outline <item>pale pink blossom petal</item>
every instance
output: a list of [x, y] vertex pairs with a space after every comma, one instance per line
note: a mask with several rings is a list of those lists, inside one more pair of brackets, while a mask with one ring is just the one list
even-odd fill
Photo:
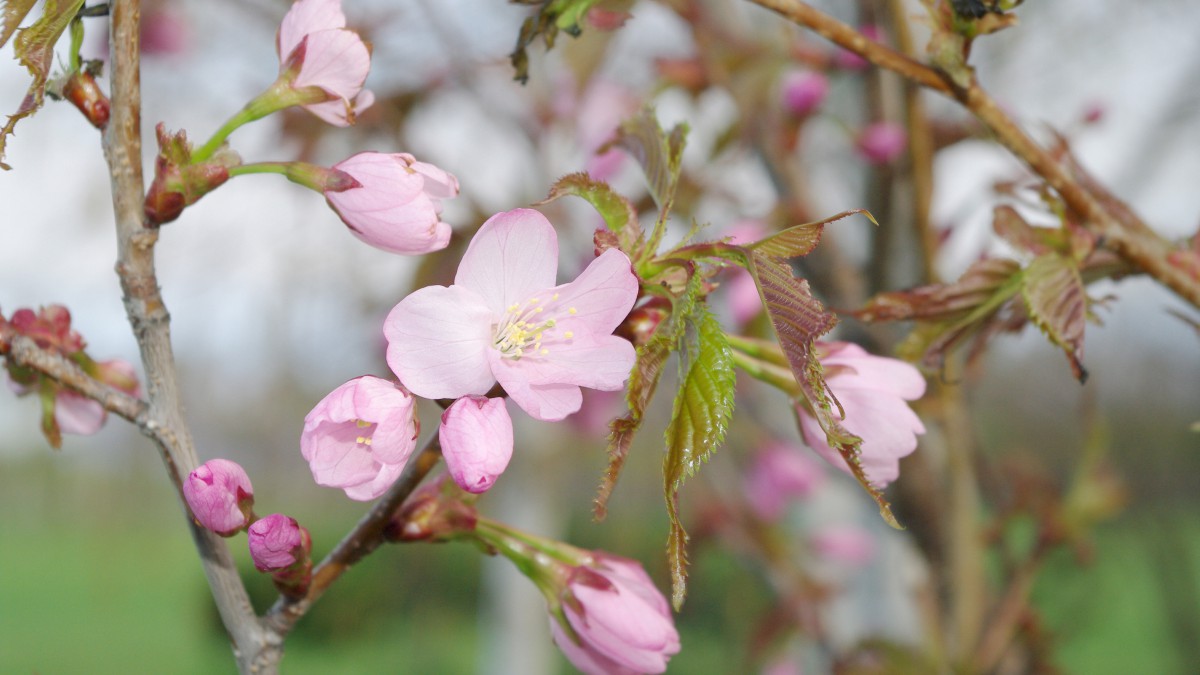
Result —
[[503, 358], [497, 351], [489, 350], [489, 356], [493, 373], [510, 398], [530, 416], [541, 421], [558, 421], [577, 411], [582, 404], [582, 393], [578, 385], [552, 383], [537, 385], [530, 382], [519, 364]]
[[[923, 424], [905, 401], [918, 399], [924, 394], [925, 381], [916, 368], [899, 360], [871, 355], [859, 347], [844, 343], [818, 344], [818, 349], [826, 354], [819, 359], [827, 369], [826, 382], [846, 413], [841, 423], [846, 430], [862, 438], [860, 461], [868, 480], [881, 487], [895, 480], [899, 474], [899, 459], [913, 452], [917, 444], [916, 436], [925, 432]], [[849, 473], [849, 467], [839, 453], [829, 446], [817, 420], [805, 408], [799, 408], [799, 422], [805, 442], [834, 466]]]
[[283, 61], [306, 35], [317, 31], [342, 28], [346, 27], [346, 19], [341, 7], [340, 0], [298, 0], [292, 6], [281, 22], [277, 38], [277, 53]]
[[437, 167], [417, 162], [407, 153], [388, 154], [375, 152], [361, 152], [333, 166], [358, 181], [360, 186], [338, 191], [328, 190], [325, 195], [330, 205], [356, 237], [377, 248], [401, 254], [421, 254], [442, 249], [449, 243], [451, 227], [439, 219], [441, 195], [454, 196], [457, 192], [457, 180], [448, 174], [432, 179], [427, 176]]
[[577, 329], [576, 322], [585, 323], [587, 330], [597, 333], [611, 333], [629, 314], [630, 298], [636, 298], [638, 287], [637, 277], [632, 273], [631, 263], [626, 255], [618, 249], [608, 249], [590, 263], [575, 280], [552, 289], [551, 300], [545, 303], [546, 313], [561, 317], [557, 322], [565, 330]]
[[809, 542], [814, 552], [821, 557], [837, 564], [857, 567], [867, 563], [875, 555], [876, 543], [871, 534], [861, 527], [847, 525], [828, 525], [811, 534]]
[[670, 657], [679, 651], [680, 643], [667, 602], [637, 562], [614, 556], [598, 554], [594, 566], [579, 569], [568, 584], [568, 591], [578, 603], [563, 602], [562, 607], [569, 624], [581, 641], [577, 644], [571, 641], [564, 631], [551, 629], [556, 642], [575, 666], [589, 673], [629, 672], [634, 673], [663, 673]]
[[411, 154], [401, 153], [401, 157], [406, 157], [410, 168], [424, 178], [424, 191], [434, 199], [435, 203], [440, 204], [439, 199], [448, 199], [457, 196], [460, 190], [459, 182], [455, 176], [432, 164], [415, 160]]
[[494, 385], [496, 380], [490, 369], [488, 357], [492, 340], [492, 314], [476, 294], [460, 286], [443, 287], [429, 286], [418, 290], [404, 299], [391, 310], [384, 322], [384, 333], [388, 343], [386, 359], [390, 367], [410, 391], [424, 398], [456, 398], [466, 395], [483, 395]]
[[494, 215], [483, 224], [470, 243], [460, 262], [453, 284], [473, 290], [493, 312], [502, 313], [513, 303], [526, 302], [539, 292], [549, 289], [555, 285], [558, 255], [557, 237], [553, 227], [541, 212], [530, 209], [516, 209]]
[[89, 435], [97, 433], [103, 426], [106, 420], [107, 413], [100, 403], [68, 389], [60, 389], [55, 396], [55, 419], [61, 432], [76, 435]]
[[246, 527], [252, 517], [253, 491], [250, 480], [245, 471], [237, 463], [223, 459], [212, 459], [193, 470], [183, 482], [182, 489], [187, 504], [193, 516], [200, 525], [222, 536], [231, 536]]
[[350, 498], [364, 501], [381, 496], [399, 475], [415, 447], [416, 436], [415, 403], [411, 394], [393, 383], [372, 376], [363, 376], [341, 385], [324, 398], [306, 417], [301, 440], [301, 451], [319, 485], [342, 488]]
[[503, 399], [467, 396], [459, 399], [442, 414], [439, 437], [448, 472], [458, 486], [467, 492], [480, 493], [487, 491], [508, 465], [513, 451], [513, 433], [512, 424]]

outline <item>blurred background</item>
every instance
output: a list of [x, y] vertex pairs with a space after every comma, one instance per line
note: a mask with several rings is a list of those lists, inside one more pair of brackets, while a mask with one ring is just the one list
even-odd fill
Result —
[[[222, 456], [245, 465], [254, 482], [259, 513], [286, 512], [310, 528], [320, 558], [357, 519], [364, 507], [313, 483], [297, 447], [304, 414], [332, 388], [360, 374], [386, 375], [380, 321], [415, 282], [446, 283], [460, 247], [487, 215], [541, 200], [556, 177], [578, 170], [605, 171], [615, 187], [636, 199], [646, 194], [634, 162], [616, 159], [601, 167], [594, 153], [621, 118], [652, 102], [664, 126], [686, 121], [692, 129], [685, 158], [690, 212], [714, 239], [742, 221], [774, 222], [780, 189], [738, 124], [745, 91], [770, 92], [763, 105], [780, 107], [778, 79], [799, 49], [836, 57], [835, 48], [748, 4], [724, 0], [628, 3], [631, 18], [620, 31], [561, 35], [554, 51], [532, 47], [529, 85], [514, 83], [508, 57], [529, 8], [493, 0], [344, 0], [348, 20], [374, 44], [370, 86], [380, 99], [352, 130], [327, 129], [301, 111], [274, 116], [239, 130], [230, 140], [246, 161], [300, 159], [329, 165], [364, 149], [410, 152], [457, 175], [463, 190], [443, 215], [457, 230], [451, 249], [420, 261], [363, 247], [316, 195], [274, 176], [240, 176], [166, 226], [158, 248], [160, 284], [169, 307], [184, 397], [202, 460]], [[1089, 535], [1090, 548], [1052, 551], [1032, 591], [1048, 661], [1071, 673], [1187, 673], [1200, 671], [1200, 433], [1200, 365], [1197, 330], [1171, 312], [1196, 319], [1196, 310], [1144, 279], [1090, 286], [1092, 298], [1112, 296], [1086, 335], [1087, 385], [1076, 383], [1060, 352], [1034, 330], [998, 338], [972, 376], [968, 397], [984, 492], [995, 497], [1015, 474], [1033, 489], [1063, 490], [1085, 456], [1102, 456], [1122, 480], [1126, 509]], [[51, 451], [39, 434], [37, 404], [0, 390], [0, 672], [17, 672], [235, 672], [223, 633], [156, 451], [132, 429], [115, 419], [94, 437], [67, 437], [61, 451]], [[1036, 136], [1061, 129], [1084, 165], [1165, 236], [1181, 240], [1200, 226], [1195, 184], [1200, 172], [1200, 5], [1184, 0], [1061, 0], [1020, 6], [1020, 25], [978, 42], [971, 57], [985, 86]], [[868, 499], [846, 477], [831, 471], [819, 495], [791, 509], [781, 526], [801, 539], [828, 525], [855, 527], [871, 540], [872, 555], [836, 570], [811, 547], [801, 564], [826, 586], [820, 648], [802, 635], [770, 649], [774, 591], [767, 569], [720, 535], [711, 514], [740, 496], [741, 476], [759, 446], [771, 439], [801, 445], [786, 400], [751, 386], [743, 393], [729, 445], [683, 493], [694, 537], [689, 599], [678, 619], [684, 645], [670, 672], [725, 673], [794, 667], [822, 673], [849, 647], [874, 636], [910, 646], [924, 642], [914, 592], [926, 574], [910, 537], [883, 526]], [[502, 560], [484, 559], [468, 546], [385, 548], [354, 569], [299, 625], [288, 647], [283, 672], [568, 672], [549, 639], [541, 597]], [[0, 311], [64, 303], [94, 357], [138, 360], [112, 268], [116, 253], [108, 180], [97, 133], [71, 107], [53, 102], [17, 127], [0, 180]], [[659, 453], [670, 402], [660, 395], [602, 524], [590, 519], [591, 498], [606, 461], [599, 423], [621, 411], [612, 401], [592, 400], [573, 424], [518, 423], [515, 461], [481, 508], [519, 527], [639, 559], [666, 589]], [[152, 166], [154, 125], [160, 121], [200, 141], [276, 76], [273, 33], [289, 3], [269, 0], [145, 1], [142, 121], [147, 167]], [[929, 96], [929, 117], [963, 135], [936, 154], [931, 219], [941, 239], [935, 268], [951, 280], [981, 255], [1006, 252], [990, 231], [996, 183], [1025, 177], [1017, 161], [979, 134], [951, 103]], [[792, 159], [806, 171], [809, 210], [819, 216], [880, 203], [878, 174], [854, 152], [856, 133], [866, 123], [869, 71], [831, 70], [829, 98]], [[703, 24], [723, 26], [726, 52], [763, 44], [776, 65], [761, 73], [735, 68], [729, 81], [689, 81], [682, 67], [719, 48], [698, 39]], [[545, 208], [563, 239], [562, 274], [575, 274], [589, 253], [597, 217], [583, 205], [559, 202]], [[874, 237], [866, 221], [841, 223], [826, 232], [841, 264], [866, 267]], [[0, 111], [14, 111], [28, 83], [22, 68], [0, 59]], [[233, 545], [262, 610], [274, 597], [236, 539]], [[875, 3], [815, 2], [853, 24]], [[90, 19], [87, 52], [103, 53], [104, 19]], [[893, 291], [916, 282], [902, 265], [882, 288]], [[426, 434], [437, 427], [432, 407], [422, 412]], [[847, 319], [838, 336], [853, 337], [863, 329]]]

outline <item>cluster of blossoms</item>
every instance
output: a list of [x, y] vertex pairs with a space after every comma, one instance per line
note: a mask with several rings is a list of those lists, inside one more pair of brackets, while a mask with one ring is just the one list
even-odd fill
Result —
[[[26, 308], [16, 310], [8, 321], [0, 315], [0, 345], [11, 341], [13, 336], [22, 335], [33, 340], [39, 348], [56, 352], [76, 364], [91, 377], [119, 391], [135, 397], [142, 395], [140, 385], [134, 365], [120, 359], [95, 361], [85, 352], [86, 342], [72, 327], [69, 309], [60, 305], [49, 305], [36, 311]], [[82, 395], [29, 368], [19, 367], [9, 361], [5, 370], [6, 385], [18, 396], [36, 395], [41, 398], [43, 412], [42, 431], [53, 447], [60, 447], [62, 434], [87, 435], [96, 433], [105, 423], [108, 414], [100, 403]]]

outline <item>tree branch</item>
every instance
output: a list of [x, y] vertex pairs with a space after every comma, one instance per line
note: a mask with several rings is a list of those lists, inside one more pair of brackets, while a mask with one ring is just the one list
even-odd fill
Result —
[[1132, 265], [1150, 275], [1196, 307], [1200, 308], [1200, 283], [1184, 270], [1169, 264], [1167, 258], [1172, 246], [1131, 212], [1111, 213], [1100, 198], [1082, 185], [1049, 153], [1024, 132], [979, 85], [972, 72], [967, 87], [955, 85], [947, 76], [896, 51], [868, 39], [849, 26], [799, 0], [750, 0], [858, 54], [877, 66], [893, 71], [914, 82], [955, 99], [974, 114], [995, 136], [998, 141], [1024, 162], [1064, 199], [1068, 206], [1091, 224], [1107, 246]]
[[134, 423], [149, 436], [154, 437], [148, 430], [157, 426], [149, 419], [147, 403], [105, 384], [91, 377], [77, 364], [55, 350], [40, 348], [34, 339], [21, 335], [14, 335], [11, 340], [11, 349], [7, 353], [8, 359], [17, 366], [30, 368], [101, 404], [106, 410]]
[[[170, 478], [179, 493], [179, 503], [187, 514], [181, 491], [182, 478], [198, 464], [193, 441], [183, 416], [169, 331], [169, 316], [159, 291], [154, 262], [154, 247], [159, 233], [144, 226], [143, 208], [144, 192], [140, 115], [140, 8], [138, 0], [113, 0], [111, 7], [110, 63], [112, 115], [103, 135], [103, 146], [110, 173], [118, 247], [117, 271], [124, 294], [126, 312], [140, 350], [147, 380], [149, 425], [142, 430], [156, 442]], [[245, 673], [266, 646], [264, 632], [256, 617], [225, 540], [194, 523], [189, 515], [187, 520], [219, 612], [231, 640], [240, 669]]]
[[307, 594], [302, 598], [294, 600], [282, 595], [263, 619], [268, 629], [282, 640], [295, 624], [340, 576], [360, 560], [375, 550], [383, 542], [384, 530], [394, 514], [441, 458], [439, 438], [436, 434], [426, 444], [419, 454], [411, 460], [400, 477], [314, 570], [312, 582]]

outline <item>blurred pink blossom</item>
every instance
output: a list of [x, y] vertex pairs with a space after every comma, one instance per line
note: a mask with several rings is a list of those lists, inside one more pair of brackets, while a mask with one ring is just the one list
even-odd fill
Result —
[[507, 466], [513, 451], [513, 430], [511, 421], [503, 398], [488, 398], [476, 396], [463, 396], [456, 401], [442, 414], [439, 435], [443, 456], [449, 473], [457, 485], [467, 492], [480, 493], [487, 491]]
[[350, 176], [359, 185], [345, 189], [324, 191], [327, 201], [355, 236], [367, 243], [383, 250], [403, 254], [422, 254], [442, 249], [450, 242], [451, 226], [440, 220], [441, 200], [455, 197], [459, 191], [458, 181], [454, 176], [431, 164], [417, 161], [410, 153], [361, 152], [332, 167]]
[[193, 516], [200, 525], [222, 536], [229, 537], [243, 529], [252, 521], [253, 491], [250, 480], [242, 467], [236, 463], [225, 459], [212, 459], [199, 466], [187, 476], [183, 484], [183, 494]]
[[328, 100], [304, 105], [305, 109], [331, 124], [344, 127], [353, 123], [356, 115], [370, 106], [374, 100], [373, 92], [362, 88], [370, 68], [370, 52], [358, 34], [345, 28], [346, 20], [339, 0], [297, 0], [282, 21], [277, 35], [276, 44], [281, 63], [280, 73], [296, 91], [313, 86], [324, 91]]
[[136, 367], [131, 363], [122, 359], [112, 359], [95, 363], [94, 372], [90, 373], [97, 379], [116, 389], [135, 397], [140, 397], [142, 393]]
[[595, 151], [612, 138], [619, 124], [637, 111], [640, 102], [629, 88], [612, 80], [597, 77], [591, 80], [582, 95], [579, 104], [577, 122], [579, 141], [588, 156], [586, 170], [594, 180], [607, 181], [619, 171], [627, 155], [618, 149], [611, 149], [598, 155]]
[[168, 56], [180, 54], [188, 49], [191, 37], [188, 23], [178, 7], [171, 3], [160, 3], [156, 5], [144, 6], [140, 33], [142, 54], [153, 56]]
[[[895, 480], [899, 474], [899, 459], [913, 452], [917, 444], [916, 435], [926, 432], [922, 422], [905, 402], [921, 398], [925, 390], [925, 380], [916, 368], [900, 360], [872, 355], [856, 345], [844, 342], [818, 343], [821, 364], [826, 370], [826, 382], [846, 413], [841, 425], [850, 432], [862, 438], [860, 462], [869, 482], [881, 487]], [[805, 407], [799, 407], [799, 423], [805, 442], [834, 466], [848, 473], [850, 469], [839, 453], [828, 445], [825, 435], [816, 418]]]
[[860, 566], [866, 564], [875, 555], [876, 543], [871, 534], [861, 527], [850, 525], [827, 525], [812, 533], [808, 539], [814, 553], [824, 559], [842, 566]]
[[802, 70], [788, 72], [782, 79], [782, 99], [785, 106], [790, 112], [799, 117], [804, 117], [813, 113], [821, 106], [829, 92], [829, 81], [821, 72]]
[[495, 214], [480, 228], [463, 255], [452, 287], [428, 286], [413, 293], [396, 305], [385, 320], [384, 333], [388, 340], [387, 361], [402, 383], [418, 396], [434, 399], [486, 394], [498, 381], [513, 401], [536, 420], [557, 421], [578, 410], [581, 404], [580, 386], [610, 391], [622, 388], [636, 357], [630, 342], [610, 334], [630, 312], [638, 292], [638, 281], [624, 252], [611, 248], [592, 261], [576, 280], [555, 287], [558, 255], [556, 231], [541, 213], [527, 208]]
[[800, 448], [773, 440], [756, 453], [752, 464], [744, 479], [744, 488], [749, 505], [761, 519], [770, 521], [778, 519], [792, 499], [805, 499], [812, 495], [825, 481], [824, 469], [817, 460]]
[[254, 565], [260, 572], [269, 572], [286, 569], [306, 560], [311, 549], [311, 539], [307, 530], [299, 525], [295, 519], [279, 513], [264, 517], [254, 522], [248, 529], [248, 545]]
[[680, 650], [680, 642], [667, 601], [637, 561], [597, 552], [592, 566], [575, 567], [560, 601], [567, 627], [552, 616], [550, 623], [553, 639], [570, 662], [581, 671], [590, 675], [664, 672], [670, 657]]
[[301, 451], [311, 470], [316, 484], [343, 489], [349, 498], [360, 501], [375, 499], [384, 493], [398, 478], [414, 449], [417, 433], [413, 396], [395, 383], [372, 376], [362, 376], [339, 386], [317, 404], [306, 417], [301, 440]]
[[101, 404], [80, 394], [65, 388], [60, 388], [55, 395], [55, 420], [61, 432], [76, 435], [90, 435], [98, 432], [103, 426], [106, 420], [107, 413]]
[[856, 141], [856, 149], [862, 157], [872, 164], [881, 165], [893, 162], [903, 153], [907, 145], [907, 133], [901, 125], [891, 122], [877, 122], [869, 125], [861, 131]]

